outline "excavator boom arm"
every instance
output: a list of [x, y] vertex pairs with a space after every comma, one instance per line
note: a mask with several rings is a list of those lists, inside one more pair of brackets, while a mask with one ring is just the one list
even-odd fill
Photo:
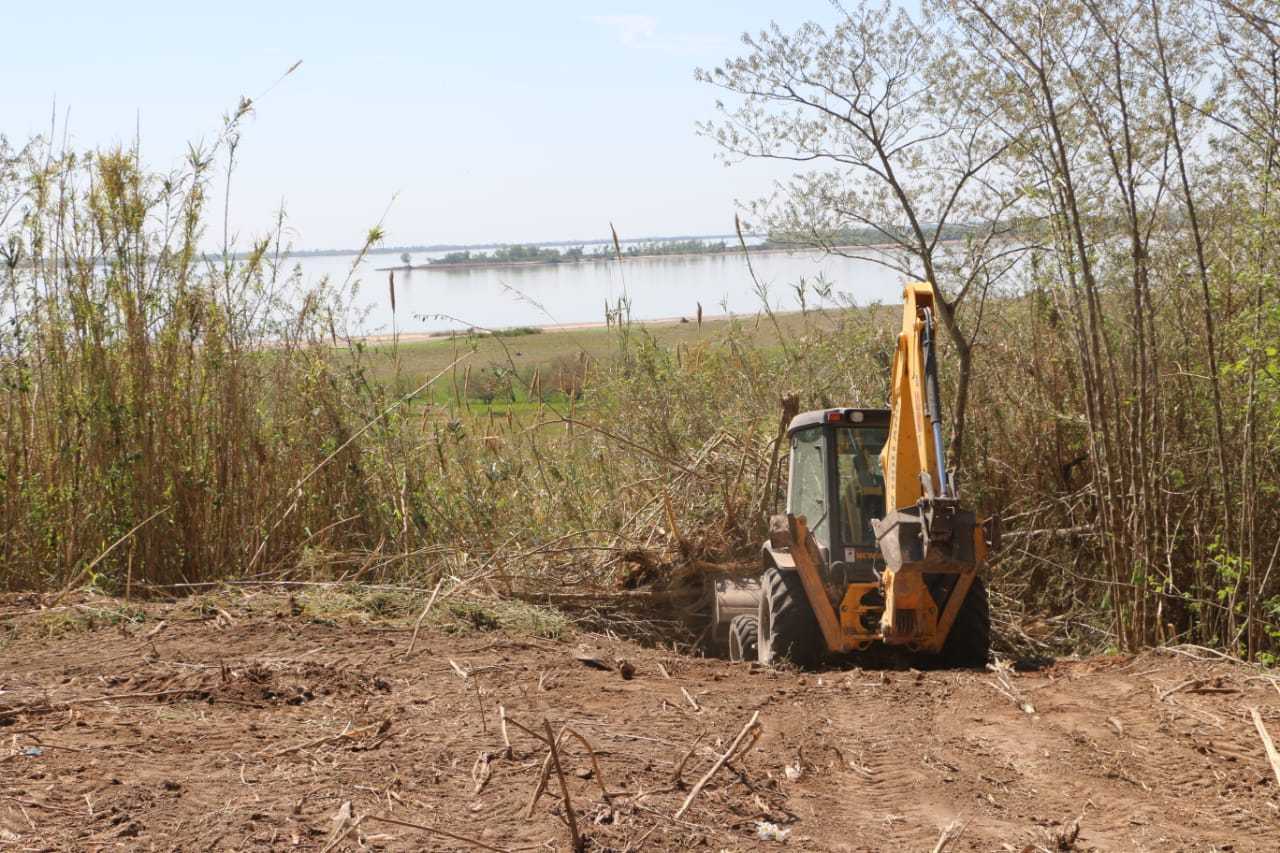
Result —
[[930, 483], [938, 483], [938, 493], [944, 496], [949, 493], [942, 446], [941, 417], [938, 396], [932, 324], [934, 313], [934, 295], [928, 283], [915, 282], [907, 285], [904, 291], [903, 321], [891, 367], [890, 400], [891, 413], [888, 439], [881, 453], [881, 464], [885, 480], [885, 506], [887, 511], [914, 505], [926, 495], [921, 473], [929, 474]]
[[[909, 283], [904, 290], [903, 322], [891, 368], [889, 435], [880, 457], [885, 480], [885, 519], [872, 522], [886, 567], [882, 578], [886, 598], [880, 627], [886, 642], [904, 643], [935, 651], [941, 648], [987, 549], [974, 513], [960, 508], [957, 492], [946, 471], [936, 361], [934, 292], [928, 283]], [[938, 587], [938, 576], [955, 576], [954, 582]], [[937, 601], [934, 589], [945, 589], [945, 599]]]

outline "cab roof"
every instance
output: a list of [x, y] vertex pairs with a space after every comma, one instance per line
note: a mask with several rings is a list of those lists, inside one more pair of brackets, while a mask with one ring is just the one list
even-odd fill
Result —
[[788, 436], [799, 430], [828, 423], [839, 425], [881, 427], [887, 428], [890, 420], [890, 409], [865, 409], [840, 407], [808, 411], [799, 414], [793, 418], [788, 428]]

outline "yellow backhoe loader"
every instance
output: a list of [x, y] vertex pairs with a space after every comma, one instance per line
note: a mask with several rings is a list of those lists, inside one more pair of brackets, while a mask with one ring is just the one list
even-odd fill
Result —
[[990, 623], [987, 592], [977, 573], [986, 558], [990, 537], [999, 536], [994, 524], [979, 524], [974, 513], [961, 507], [955, 485], [946, 471], [936, 365], [933, 290], [925, 283], [911, 283], [904, 290], [903, 325], [891, 366], [890, 409], [833, 408], [797, 414], [789, 424], [790, 458], [786, 514], [772, 517], [770, 538], [761, 548], [762, 571], [759, 579], [717, 581], [714, 603], [715, 621], [733, 659], [811, 665], [825, 655], [859, 651], [879, 643], [937, 656], [948, 666], [982, 666], [989, 656]]

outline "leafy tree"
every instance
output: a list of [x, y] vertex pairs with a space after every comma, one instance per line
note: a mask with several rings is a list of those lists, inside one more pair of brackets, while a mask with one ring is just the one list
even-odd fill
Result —
[[[717, 102], [718, 117], [700, 126], [732, 158], [757, 158], [793, 162], [806, 167], [772, 196], [751, 206], [753, 214], [782, 239], [814, 245], [835, 254], [870, 260], [932, 285], [940, 319], [957, 354], [952, 429], [952, 458], [963, 454], [974, 345], [981, 328], [982, 310], [989, 288], [1011, 269], [1023, 247], [1012, 238], [1010, 221], [1023, 197], [1019, 186], [999, 183], [995, 176], [1012, 143], [1009, 133], [995, 124], [972, 87], [979, 85], [964, 63], [972, 60], [944, 29], [912, 19], [904, 10], [861, 2], [831, 32], [812, 22], [789, 34], [778, 27], [742, 38], [747, 53], [711, 70], [697, 70], [697, 78], [722, 90], [728, 99]], [[885, 251], [868, 251], [843, 245], [841, 237], [852, 230], [876, 234]], [[966, 228], [964, 248], [945, 245], [942, 237], [960, 223]], [[976, 302], [972, 317], [962, 323], [962, 310]]]

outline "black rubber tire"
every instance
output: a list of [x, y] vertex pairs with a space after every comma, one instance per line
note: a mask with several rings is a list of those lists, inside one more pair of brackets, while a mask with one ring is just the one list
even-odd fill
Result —
[[788, 661], [803, 668], [818, 663], [822, 648], [820, 629], [798, 574], [794, 571], [784, 572], [771, 566], [763, 572], [758, 623], [758, 661], [771, 667]]
[[991, 625], [988, 590], [982, 580], [975, 577], [954, 622], [941, 653], [942, 663], [948, 667], [961, 668], [984, 668], [990, 659]]
[[758, 659], [758, 617], [753, 615], [741, 614], [736, 616], [731, 620], [729, 628], [729, 657], [732, 662], [754, 661]]

